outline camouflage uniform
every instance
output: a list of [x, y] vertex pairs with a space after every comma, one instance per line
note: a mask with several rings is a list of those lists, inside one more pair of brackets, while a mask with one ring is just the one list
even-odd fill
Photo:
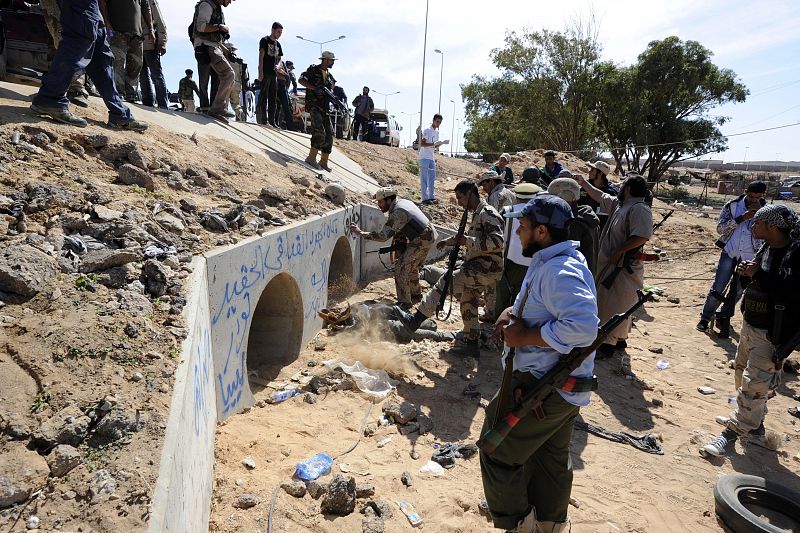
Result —
[[363, 234], [363, 238], [376, 241], [385, 241], [394, 236], [396, 242], [405, 242], [405, 249], [399, 253], [395, 265], [395, 280], [397, 299], [399, 303], [410, 304], [421, 299], [422, 291], [419, 281], [419, 272], [437, 235], [435, 230], [428, 222], [424, 229], [417, 237], [410, 239], [403, 236], [403, 230], [408, 227], [412, 217], [407, 210], [403, 209], [403, 203], [407, 202], [412, 203], [408, 200], [397, 199], [389, 210], [387, 222], [381, 230]]
[[113, 35], [109, 39], [109, 43], [114, 59], [115, 85], [119, 94], [124, 95], [127, 100], [134, 100], [137, 96], [137, 88], [143, 64], [143, 46], [145, 38], [141, 21], [151, 18], [150, 3], [146, 0], [113, 0], [117, 2], [131, 2], [138, 5], [139, 15], [132, 20], [128, 19], [129, 12], [121, 10], [115, 12], [110, 4], [108, 8], [109, 23], [113, 29]]
[[229, 61], [234, 73], [234, 84], [230, 96], [230, 103], [236, 116], [237, 121], [244, 121], [244, 114], [241, 104], [242, 82], [242, 60], [237, 58], [229, 60]]
[[[494, 286], [500, 278], [503, 268], [502, 260], [503, 240], [503, 221], [498, 212], [481, 199], [473, 214], [469, 229], [465, 234], [468, 240], [463, 264], [454, 271], [452, 284], [454, 297], [459, 299], [465, 339], [469, 341], [479, 340], [480, 326], [478, 318], [479, 297], [488, 286]], [[423, 315], [432, 316], [440, 299], [445, 277], [442, 276], [431, 291], [426, 294], [418, 309]], [[454, 237], [444, 241], [448, 244], [454, 244]]]
[[[305, 106], [311, 120], [311, 147], [317, 149], [324, 154], [331, 154], [333, 145], [333, 130], [329, 115], [329, 105], [325, 94], [317, 94], [311, 89], [306, 91]], [[304, 80], [313, 87], [325, 86], [332, 91], [336, 81], [327, 69], [323, 69], [321, 65], [310, 65], [306, 71], [301, 74], [300, 80]]]
[[[39, 2], [45, 22], [53, 42], [54, 49], [57, 49], [62, 39], [60, 22], [61, 10], [57, 0], [41, 0]], [[84, 70], [79, 70], [71, 82], [68, 93], [69, 95], [76, 94], [87, 98], [88, 94], [84, 86], [85, 76]]]
[[[499, 213], [507, 206], [511, 206], [516, 202], [516, 198], [513, 192], [500, 183], [493, 188], [488, 196], [487, 203]], [[496, 283], [486, 287], [484, 294], [484, 321], [493, 322], [495, 318], [496, 296]]]

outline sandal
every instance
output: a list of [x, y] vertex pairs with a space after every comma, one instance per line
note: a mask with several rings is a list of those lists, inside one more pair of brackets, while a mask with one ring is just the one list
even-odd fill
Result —
[[787, 410], [787, 412], [792, 416], [798, 418], [800, 418], [800, 409], [797, 408], [799, 407], [792, 407]]

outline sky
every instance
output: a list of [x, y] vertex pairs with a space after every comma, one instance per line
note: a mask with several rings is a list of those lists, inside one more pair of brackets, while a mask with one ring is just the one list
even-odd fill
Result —
[[[496, 0], [488, 3], [475, 0], [429, 0], [427, 44], [424, 48], [426, 0], [385, 1], [323, 0], [284, 1], [236, 0], [225, 11], [233, 42], [249, 66], [252, 79], [257, 76], [258, 42], [277, 20], [285, 27], [281, 41], [285, 59], [294, 61], [297, 77], [309, 64], [318, 63], [320, 45], [298, 39], [296, 35], [322, 42], [343, 35], [347, 38], [323, 45], [338, 56], [332, 73], [351, 101], [367, 84], [378, 108], [386, 105], [404, 129], [400, 136], [404, 145], [419, 123], [420, 100], [423, 93], [423, 123], [426, 128], [437, 110], [444, 116], [439, 139], [454, 139], [453, 150], [463, 150], [464, 119], [460, 88], [476, 74], [491, 76], [499, 74], [489, 58], [490, 50], [503, 46], [506, 32], [543, 29], [559, 30], [576, 17], [594, 16], [598, 24], [603, 58], [625, 66], [633, 63], [649, 42], [675, 35], [684, 40], [696, 40], [713, 52], [716, 66], [732, 69], [751, 92], [745, 103], [718, 107], [711, 114], [730, 117], [721, 130], [727, 135], [800, 122], [800, 0], [669, 0], [561, 0], [557, 2], [537, 2], [529, 0]], [[727, 152], [705, 156], [728, 161], [800, 161], [800, 125], [759, 133], [729, 136]], [[187, 32], [196, 0], [159, 0], [170, 37], [163, 63], [169, 89], [174, 93], [186, 67], [197, 70]], [[424, 92], [422, 88], [423, 50], [426, 50]], [[387, 97], [376, 93], [398, 93]]]

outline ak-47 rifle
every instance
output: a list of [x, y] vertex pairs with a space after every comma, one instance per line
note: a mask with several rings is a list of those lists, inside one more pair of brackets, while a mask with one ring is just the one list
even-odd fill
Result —
[[[631, 264], [634, 260], [649, 261], [658, 261], [660, 257], [658, 254], [649, 254], [643, 252], [643, 247], [639, 247], [625, 253], [621, 260], [621, 263], [617, 264], [614, 269], [601, 283], [606, 289], [610, 289], [613, 285], [616, 279], [623, 269], [632, 274]], [[669, 210], [662, 218], [659, 222], [653, 225], [653, 233], [663, 225], [669, 217], [673, 214], [674, 210]]]
[[571, 373], [581, 365], [585, 359], [601, 345], [609, 334], [648, 300], [652, 299], [652, 295], [639, 290], [638, 295], [638, 301], [624, 313], [615, 315], [599, 328], [597, 337], [591, 345], [581, 348], [575, 348], [568, 354], [561, 356], [556, 364], [548, 371], [522, 396], [513, 409], [509, 412], [484, 435], [477, 442], [477, 446], [487, 454], [492, 454], [521, 419], [540, 407], [543, 401], [556, 389], [562, 388], [568, 382]]
[[674, 210], [669, 210], [658, 223], [654, 224], [653, 229], [653, 233], [661, 227], [674, 212]]
[[347, 107], [342, 101], [337, 98], [331, 90], [324, 86], [320, 87], [325, 95], [327, 100], [335, 106], [340, 111], [344, 113], [348, 113]]
[[389, 246], [382, 247], [377, 250], [369, 251], [365, 253], [373, 253], [386, 254], [397, 251], [397, 252], [402, 253], [407, 248], [407, 243], [403, 241], [395, 241]]
[[[441, 295], [436, 308], [436, 313], [437, 317], [443, 310], [449, 289], [452, 297], [452, 290], [453, 273], [455, 269], [460, 245], [459, 242], [465, 233], [469, 212], [469, 205], [471, 201], [472, 190], [467, 192], [466, 206], [463, 211], [458, 230], [452, 250], [450, 252], [448, 260], [448, 268], [445, 274], [444, 282], [441, 291]], [[451, 305], [444, 320], [448, 319], [452, 310], [452, 298], [451, 299]]]

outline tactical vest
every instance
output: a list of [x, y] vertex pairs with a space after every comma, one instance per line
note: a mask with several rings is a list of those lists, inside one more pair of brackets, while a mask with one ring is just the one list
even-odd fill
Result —
[[199, 38], [203, 40], [214, 42], [223, 42], [225, 36], [220, 32], [201, 32], [196, 29], [197, 16], [200, 5], [205, 2], [212, 6], [213, 10], [208, 25], [224, 25], [225, 21], [224, 14], [222, 10], [222, 7], [212, 0], [201, 0], [196, 4], [192, 27], [193, 29], [193, 40]]
[[416, 238], [423, 233], [429, 224], [429, 220], [419, 208], [416, 204], [406, 199], [396, 199], [394, 209], [404, 212], [408, 215], [409, 219], [408, 223], [399, 231], [399, 234], [411, 240]]

